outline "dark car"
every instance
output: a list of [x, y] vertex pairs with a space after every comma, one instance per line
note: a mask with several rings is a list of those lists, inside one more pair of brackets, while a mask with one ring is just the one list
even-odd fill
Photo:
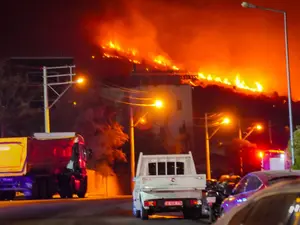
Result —
[[223, 201], [221, 208], [222, 212], [226, 213], [236, 206], [240, 205], [247, 200], [250, 196], [259, 191], [265, 188], [281, 181], [300, 179], [300, 171], [258, 171], [254, 172], [248, 174], [244, 177], [239, 182], [234, 189], [231, 195]]
[[230, 212], [221, 217], [214, 225], [254, 225], [296, 225], [300, 224], [300, 180], [298, 179], [290, 181], [282, 181], [282, 179], [279, 179], [277, 184], [268, 187], [263, 190], [252, 195], [248, 200], [238, 207], [233, 208]]

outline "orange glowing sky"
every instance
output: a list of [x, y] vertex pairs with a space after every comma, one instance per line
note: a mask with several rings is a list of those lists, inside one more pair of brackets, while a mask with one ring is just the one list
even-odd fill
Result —
[[[252, 9], [245, 9], [240, 6], [241, 1], [235, 0], [228, 0], [226, 5], [223, 0], [173, 1], [148, 1], [135, 0], [125, 1], [117, 7], [112, 5], [106, 8], [106, 13], [102, 20], [93, 22], [93, 27], [90, 32], [94, 42], [100, 47], [112, 41], [127, 49], [138, 50], [139, 54], [146, 58], [160, 55], [169, 59], [180, 68], [187, 68], [191, 71], [196, 71], [206, 74], [212, 74], [222, 78], [226, 77], [233, 81], [238, 73], [246, 83], [253, 86], [257, 82], [262, 84], [266, 92], [276, 91], [282, 95], [286, 95], [286, 79], [284, 50], [283, 17], [279, 14]], [[297, 50], [300, 46], [295, 46], [295, 40], [300, 34], [295, 28], [296, 26], [294, 20], [298, 18], [290, 8], [295, 8], [297, 4], [293, 5], [284, 5], [284, 0], [275, 2], [258, 0], [251, 3], [286, 10], [291, 15], [289, 19], [291, 59], [292, 89], [295, 100], [300, 98], [300, 91], [297, 87], [297, 68], [298, 54]]]

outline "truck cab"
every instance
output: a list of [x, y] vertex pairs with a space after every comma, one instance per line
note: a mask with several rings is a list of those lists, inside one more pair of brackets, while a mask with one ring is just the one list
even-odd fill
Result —
[[206, 187], [206, 176], [203, 174], [198, 174], [197, 175], [192, 155], [189, 151], [189, 154], [152, 155], [144, 155], [140, 153], [137, 169], [133, 193], [133, 214], [137, 217], [139, 217], [144, 220], [149, 218], [149, 215], [162, 212], [183, 212], [185, 218], [194, 218], [202, 215], [202, 192]]

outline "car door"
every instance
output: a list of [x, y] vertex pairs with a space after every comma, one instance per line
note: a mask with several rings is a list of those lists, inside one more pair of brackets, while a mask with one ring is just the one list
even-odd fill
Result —
[[241, 204], [244, 200], [244, 192], [245, 192], [249, 177], [250, 176], [246, 176], [243, 178], [238, 182], [231, 195], [223, 202], [222, 207], [225, 213], [226, 212], [227, 212], [232, 208]]

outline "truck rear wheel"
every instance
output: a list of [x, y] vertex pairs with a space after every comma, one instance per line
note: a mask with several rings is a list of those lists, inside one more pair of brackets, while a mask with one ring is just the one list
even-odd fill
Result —
[[149, 215], [148, 210], [147, 210], [143, 207], [143, 203], [141, 201], [141, 205], [140, 216], [142, 220], [148, 220], [149, 219]]
[[136, 207], [134, 203], [133, 204], [133, 214], [136, 218], [140, 218], [141, 216], [141, 211], [136, 209]]
[[36, 178], [34, 182], [32, 183], [31, 196], [26, 198], [27, 199], [51, 199], [53, 195], [51, 180], [52, 181], [49, 177], [38, 177], [40, 178]]
[[193, 208], [189, 209], [186, 209], [183, 211], [184, 219], [188, 219], [195, 220], [199, 219], [201, 216], [201, 211], [198, 209]]
[[16, 196], [16, 192], [14, 191], [2, 191], [4, 192], [0, 192], [0, 200], [13, 200]]
[[85, 177], [85, 179], [84, 177], [80, 183], [80, 188], [77, 193], [77, 196], [80, 198], [84, 198], [86, 194], [87, 190], [87, 177]]
[[74, 178], [75, 177], [62, 177], [60, 180], [60, 190], [59, 194], [61, 198], [71, 198], [73, 197], [74, 189], [74, 184], [75, 186], [74, 181], [75, 183]]

